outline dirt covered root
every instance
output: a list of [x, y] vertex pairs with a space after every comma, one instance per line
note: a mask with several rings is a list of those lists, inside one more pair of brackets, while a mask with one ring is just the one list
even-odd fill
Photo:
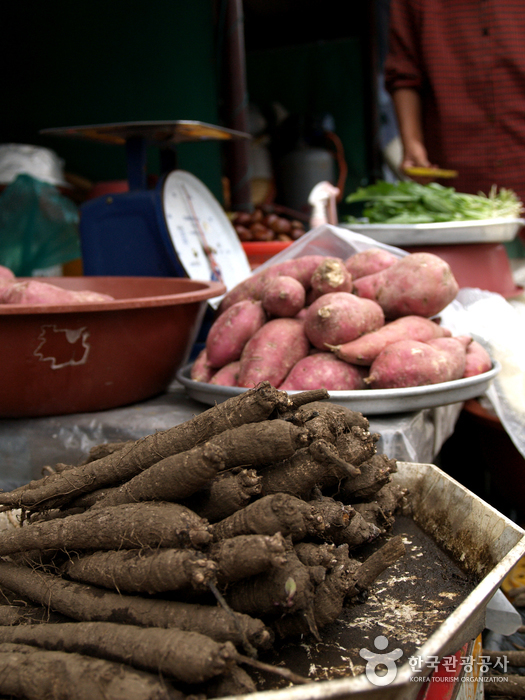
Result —
[[208, 523], [184, 506], [174, 503], [160, 501], [141, 504], [132, 504], [95, 508], [86, 512], [48, 521], [39, 522], [4, 533], [0, 539], [0, 556], [33, 549], [52, 550], [66, 549], [77, 550], [107, 550], [123, 548], [152, 547], [179, 547], [192, 546], [199, 549], [211, 541]]
[[229, 429], [250, 423], [256, 423], [268, 419], [274, 411], [290, 409], [293, 405], [287, 394], [276, 389], [267, 382], [262, 382], [259, 386], [240, 395], [231, 398], [181, 424], [130, 443], [96, 460], [53, 473], [7, 493], [0, 494], [0, 504], [8, 507], [49, 508], [66, 503], [78, 495], [96, 490], [109, 484], [122, 483], [166, 457], [186, 451]]
[[70, 622], [68, 623], [28, 625], [0, 627], [0, 643], [26, 644], [51, 651], [64, 651], [91, 656], [96, 649], [96, 657], [130, 665], [148, 672], [161, 674], [184, 683], [200, 683], [229, 670], [235, 663], [238, 655], [234, 645], [230, 642], [218, 643], [199, 633], [174, 629], [146, 628], [108, 622]]
[[209, 584], [217, 581], [218, 567], [209, 557], [192, 549], [142, 549], [137, 550], [97, 551], [80, 556], [74, 552], [63, 565], [60, 570], [67, 578], [127, 593], [145, 593], [152, 594], [170, 591], [199, 590], [206, 590]]
[[261, 620], [226, 610], [218, 606], [204, 605], [140, 596], [126, 595], [113, 591], [104, 591], [99, 587], [72, 582], [50, 573], [38, 571], [26, 566], [18, 566], [7, 561], [0, 560], [0, 583], [19, 595], [74, 620], [81, 621], [111, 621], [143, 627], [176, 628], [181, 630], [199, 632], [219, 642], [229, 641], [242, 645], [246, 640], [255, 647], [265, 647], [272, 641], [272, 634]]
[[102, 700], [109, 697], [113, 700], [183, 700], [184, 695], [174, 688], [157, 674], [149, 674], [121, 664], [78, 654], [55, 651], [40, 650], [25, 644], [0, 644], [0, 691], [4, 697], [28, 698], [26, 700], [41, 700], [45, 698], [60, 700]]
[[[289, 395], [265, 383], [168, 430], [132, 442], [108, 444], [93, 450], [79, 465], [47, 466], [46, 477], [0, 496], [4, 509], [19, 509], [19, 525], [2, 532], [0, 551], [0, 667], [13, 672], [0, 693], [31, 697], [49, 685], [44, 669], [56, 674], [64, 688], [58, 697], [69, 697], [70, 677], [86, 678], [86, 697], [210, 698], [230, 694], [248, 694], [257, 690], [257, 670], [282, 676], [291, 684], [308, 681], [283, 665], [268, 668], [256, 658], [280, 637], [309, 636], [321, 641], [325, 630], [349, 604], [366, 606], [366, 594], [387, 568], [404, 555], [403, 543], [390, 536], [396, 513], [404, 504], [408, 494], [391, 483], [396, 461], [376, 452], [379, 436], [370, 432], [368, 420], [360, 413], [330, 402], [325, 391], [311, 391]], [[368, 558], [363, 552], [372, 541], [376, 552]], [[112, 675], [116, 664], [122, 670], [119, 676]], [[33, 690], [28, 677], [38, 679]]]

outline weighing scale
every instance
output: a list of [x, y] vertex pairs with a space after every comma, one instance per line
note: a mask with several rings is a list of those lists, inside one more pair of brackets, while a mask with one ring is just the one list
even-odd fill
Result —
[[[176, 169], [175, 146], [180, 142], [250, 138], [249, 134], [195, 121], [137, 122], [45, 129], [42, 134], [86, 139], [126, 147], [129, 192], [101, 196], [86, 202], [80, 207], [80, 234], [84, 275], [161, 276], [189, 277], [193, 279], [221, 281], [230, 289], [251, 274], [250, 265], [236, 232], [221, 205], [205, 185], [189, 172]], [[147, 189], [146, 150], [148, 145], [159, 146], [162, 175], [154, 189]]]

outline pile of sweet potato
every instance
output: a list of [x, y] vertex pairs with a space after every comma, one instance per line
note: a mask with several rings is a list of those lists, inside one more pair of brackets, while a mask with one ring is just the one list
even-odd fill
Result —
[[[397, 462], [376, 451], [378, 436], [370, 433], [367, 419], [361, 414], [328, 402], [325, 390], [288, 394], [264, 383], [174, 427], [136, 441], [96, 446], [81, 464], [46, 467], [44, 477], [0, 495], [0, 508], [19, 523], [0, 532], [0, 693], [1, 697], [136, 700], [194, 697], [219, 697], [256, 691], [254, 669], [277, 674], [292, 683], [308, 682], [291, 669], [266, 665], [258, 657], [279, 638], [308, 634], [320, 640], [324, 628], [338, 618], [345, 606], [361, 603], [379, 575], [404, 555], [402, 539], [390, 533], [396, 510], [403, 504], [407, 492], [391, 483]], [[377, 540], [371, 555], [362, 554], [364, 544]]]
[[457, 296], [458, 284], [447, 262], [432, 253], [412, 253], [400, 259], [382, 248], [370, 248], [345, 259], [316, 255], [305, 256], [275, 264], [249, 277], [226, 294], [207, 336], [206, 345], [192, 365], [192, 380], [226, 386], [252, 387], [265, 380], [286, 391], [324, 388], [330, 391], [413, 387], [455, 380], [483, 373], [492, 367], [491, 359], [484, 347], [470, 336], [455, 336], [435, 318]]

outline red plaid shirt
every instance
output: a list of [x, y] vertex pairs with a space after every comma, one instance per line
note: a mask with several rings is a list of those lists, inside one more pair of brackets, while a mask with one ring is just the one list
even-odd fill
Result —
[[391, 0], [389, 53], [385, 65], [385, 84], [390, 93], [402, 87], [418, 89], [422, 97], [425, 141], [430, 162], [445, 168], [458, 169], [459, 177], [446, 183], [463, 192], [489, 192], [491, 185], [512, 188], [525, 203], [525, 0]]

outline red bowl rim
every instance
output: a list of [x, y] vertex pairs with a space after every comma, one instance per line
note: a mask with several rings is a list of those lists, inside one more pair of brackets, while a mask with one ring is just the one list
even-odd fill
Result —
[[[178, 284], [182, 282], [189, 287], [189, 291], [169, 294], [142, 296], [135, 296], [107, 301], [60, 305], [44, 304], [0, 304], [0, 316], [59, 313], [99, 312], [151, 307], [172, 306], [202, 302], [221, 295], [227, 291], [226, 286], [221, 282], [171, 277], [167, 278], [159, 277], [119, 277], [117, 282], [125, 284], [128, 280], [155, 281], [169, 284], [173, 282]], [[90, 282], [95, 284], [109, 280], [116, 281], [116, 277], [88, 277], [46, 277], [38, 279], [47, 283], [66, 288], [83, 289], [90, 290]], [[22, 281], [35, 278], [17, 278], [17, 281]], [[76, 283], [79, 280], [85, 281], [85, 285]]]

